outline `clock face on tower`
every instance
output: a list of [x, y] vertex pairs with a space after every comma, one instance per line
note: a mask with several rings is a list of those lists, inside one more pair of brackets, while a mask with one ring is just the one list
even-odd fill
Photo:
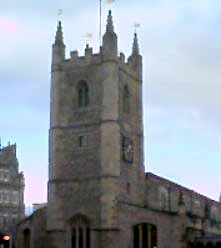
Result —
[[133, 163], [133, 155], [134, 151], [133, 147], [133, 143], [131, 139], [127, 137], [123, 137], [122, 146], [122, 150], [123, 160], [128, 163]]

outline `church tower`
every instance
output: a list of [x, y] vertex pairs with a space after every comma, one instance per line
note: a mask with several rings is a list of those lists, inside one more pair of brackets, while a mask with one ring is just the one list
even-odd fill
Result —
[[118, 56], [118, 39], [114, 29], [111, 10], [109, 12], [107, 22], [106, 31], [103, 37], [103, 43], [99, 53], [94, 55], [92, 48], [87, 45], [84, 56], [79, 56], [77, 51], [71, 52], [69, 60], [65, 58], [65, 45], [63, 40], [62, 25], [59, 21], [52, 56], [50, 133], [49, 135], [49, 170], [47, 229], [53, 246], [59, 248], [67, 247], [74, 248], [116, 248], [121, 235], [121, 208], [124, 203], [144, 206], [144, 199], [145, 177], [143, 161], [143, 135], [142, 102], [142, 59], [139, 50], [137, 33], [134, 37], [132, 53], [127, 62], [123, 53]]

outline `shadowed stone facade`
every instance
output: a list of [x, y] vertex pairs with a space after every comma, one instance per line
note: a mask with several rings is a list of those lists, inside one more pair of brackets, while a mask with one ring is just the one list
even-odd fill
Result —
[[62, 248], [157, 248], [181, 248], [194, 247], [194, 242], [217, 243], [221, 237], [221, 210], [220, 203], [209, 199], [181, 186], [150, 173], [145, 173], [144, 164], [142, 94], [142, 57], [139, 51], [137, 34], [135, 34], [131, 56], [126, 61], [123, 52], [118, 57], [118, 47], [117, 36], [114, 30], [111, 12], [109, 12], [106, 31], [103, 37], [103, 43], [98, 54], [93, 54], [92, 49], [87, 44], [84, 57], [79, 56], [77, 51], [71, 52], [70, 58], [66, 60], [61, 23], [59, 22], [52, 55], [51, 102], [50, 131], [49, 136], [49, 171], [48, 194], [48, 206], [35, 212], [31, 217], [22, 221], [18, 227], [17, 248], [41, 248], [45, 247]]
[[22, 219], [24, 218], [24, 200], [23, 196], [24, 192], [24, 174], [19, 172], [19, 166], [16, 155], [16, 144], [10, 145], [9, 143], [8, 146], [1, 148], [0, 146], [0, 231], [12, 235], [14, 234], [16, 228], [16, 224]]

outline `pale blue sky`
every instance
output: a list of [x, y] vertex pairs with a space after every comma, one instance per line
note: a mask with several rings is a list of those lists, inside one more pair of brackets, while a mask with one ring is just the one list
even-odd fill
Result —
[[[115, 28], [118, 35], [120, 51], [125, 52], [128, 57], [131, 50], [134, 22], [140, 22], [139, 39], [142, 54], [144, 58], [144, 103], [145, 125], [145, 162], [146, 169], [196, 190], [217, 200], [221, 189], [220, 177], [221, 117], [221, 100], [220, 96], [221, 86], [221, 13], [221, 2], [217, 0], [126, 0], [116, 0], [113, 9]], [[28, 205], [46, 200], [46, 188], [48, 165], [49, 96], [51, 48], [55, 33], [58, 9], [63, 8], [63, 16], [64, 36], [67, 49], [67, 58], [70, 51], [77, 49], [82, 53], [85, 45], [84, 35], [88, 32], [93, 34], [91, 45], [98, 51], [98, 0], [88, 1], [57, 0], [49, 1], [9, 0], [0, 4], [0, 97], [1, 101], [0, 114], [0, 135], [5, 146], [8, 140], [18, 143], [18, 158], [20, 162], [20, 168], [25, 172], [26, 182], [25, 200]], [[109, 6], [103, 0], [104, 18], [104, 25]]]

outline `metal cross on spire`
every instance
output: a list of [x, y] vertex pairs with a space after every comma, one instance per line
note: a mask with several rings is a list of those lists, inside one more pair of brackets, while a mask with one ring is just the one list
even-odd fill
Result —
[[60, 22], [61, 20], [63, 15], [63, 11], [64, 10], [60, 9], [58, 11], [58, 18]]
[[112, 6], [112, 4], [116, 1], [114, 0], [107, 0], [107, 3]]
[[93, 38], [93, 34], [91, 33], [87, 33], [83, 36], [83, 40], [87, 42], [86, 43], [88, 46], [89, 44], [92, 40]]
[[136, 34], [137, 32], [137, 30], [141, 27], [140, 23], [135, 22], [134, 25], [134, 30]]

